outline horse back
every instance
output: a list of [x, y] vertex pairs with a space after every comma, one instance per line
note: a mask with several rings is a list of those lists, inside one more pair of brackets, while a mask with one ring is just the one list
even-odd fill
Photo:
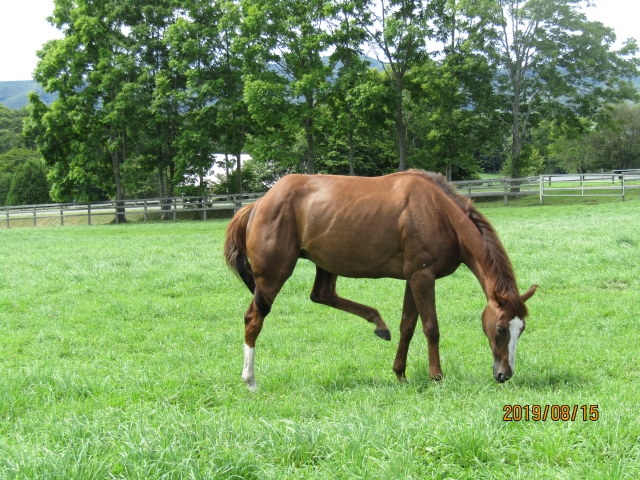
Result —
[[256, 263], [254, 256], [260, 263], [275, 257], [286, 263], [291, 256], [308, 258], [326, 271], [342, 276], [379, 278], [383, 277], [406, 278], [407, 262], [431, 262], [443, 255], [455, 255], [455, 232], [445, 212], [452, 207], [451, 202], [427, 175], [408, 172], [380, 177], [356, 177], [321, 175], [289, 175], [280, 180], [257, 204], [248, 225], [247, 246], [252, 265]]

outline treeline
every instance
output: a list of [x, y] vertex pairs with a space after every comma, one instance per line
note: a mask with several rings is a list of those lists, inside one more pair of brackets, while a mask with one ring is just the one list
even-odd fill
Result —
[[[133, 0], [56, 0], [50, 22], [64, 33], [64, 38], [44, 44], [34, 78], [50, 93], [58, 92], [58, 99], [49, 107], [31, 93], [24, 133], [37, 147], [47, 165], [52, 198], [58, 201], [155, 196], [202, 192], [216, 153], [226, 154], [218, 191], [260, 190], [289, 172], [377, 175], [413, 167], [441, 171], [452, 179], [473, 178], [482, 169], [501, 169], [515, 176], [547, 169], [602, 168], [596, 161], [579, 165], [567, 152], [585, 144], [578, 139], [587, 134], [596, 143], [598, 127], [617, 129], [624, 109], [634, 112], [635, 105], [602, 108], [638, 96], [630, 80], [638, 71], [637, 44], [630, 39], [621, 50], [614, 51], [615, 33], [600, 23], [587, 21], [579, 0], [401, 0], [385, 1], [347, 0]], [[240, 152], [248, 152], [253, 159], [240, 168]], [[612, 154], [606, 161], [617, 167], [624, 161]], [[381, 68], [372, 68], [372, 57]]]
[[0, 103], [0, 206], [11, 205], [47, 203], [51, 202], [49, 195], [50, 184], [47, 180], [42, 158], [36, 149], [34, 144], [25, 138], [22, 133], [24, 120], [28, 117], [27, 109], [11, 110]]

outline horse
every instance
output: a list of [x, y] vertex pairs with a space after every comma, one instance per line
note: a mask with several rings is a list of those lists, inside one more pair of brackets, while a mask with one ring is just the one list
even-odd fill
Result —
[[482, 316], [482, 327], [489, 341], [493, 357], [493, 377], [501, 384], [513, 376], [517, 342], [524, 329], [528, 310], [525, 303], [535, 292], [538, 285], [533, 285], [520, 296], [511, 262], [491, 223], [476, 209], [471, 200], [456, 193], [455, 188], [439, 174], [411, 170], [378, 177], [291, 174], [280, 179], [262, 198], [238, 211], [227, 227], [224, 246], [226, 264], [239, 276], [253, 296], [244, 317], [245, 327], [244, 361], [242, 378], [249, 390], [257, 391], [254, 369], [256, 340], [275, 299], [286, 280], [292, 275], [298, 259], [308, 259], [316, 265], [316, 275], [310, 297], [312, 301], [360, 316], [375, 325], [374, 333], [382, 339], [391, 340], [390, 330], [376, 309], [341, 297], [335, 293], [338, 276], [357, 278], [391, 278], [405, 280], [405, 285], [399, 344], [393, 368], [399, 382], [406, 382], [407, 353], [419, 316], [428, 345], [429, 376], [436, 381], [442, 378], [439, 350], [439, 332], [435, 300], [435, 283], [437, 279], [450, 275], [464, 262], [478, 280], [487, 300]]

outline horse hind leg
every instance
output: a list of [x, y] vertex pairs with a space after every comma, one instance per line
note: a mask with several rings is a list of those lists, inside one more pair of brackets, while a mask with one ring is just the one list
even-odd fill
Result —
[[381, 338], [390, 341], [391, 337], [389, 328], [383, 320], [377, 310], [371, 307], [348, 300], [341, 297], [336, 294], [336, 289], [337, 275], [331, 274], [316, 265], [316, 275], [314, 285], [310, 297], [313, 302], [329, 306], [361, 317], [374, 324], [375, 328], [374, 333]]
[[297, 255], [295, 251], [290, 255], [284, 258], [277, 266], [264, 261], [265, 256], [256, 255], [254, 263], [255, 286], [253, 298], [244, 317], [245, 327], [244, 362], [242, 374], [242, 378], [248, 389], [255, 392], [257, 388], [254, 369], [256, 341], [262, 329], [265, 317], [269, 314], [273, 303], [281, 288], [293, 272], [297, 259]]
[[265, 318], [271, 310], [272, 301], [265, 296], [256, 285], [254, 296], [244, 317], [245, 327], [244, 361], [242, 375], [242, 379], [250, 391], [257, 391], [257, 384], [255, 378], [254, 364], [255, 360], [255, 346], [256, 340], [262, 329]]

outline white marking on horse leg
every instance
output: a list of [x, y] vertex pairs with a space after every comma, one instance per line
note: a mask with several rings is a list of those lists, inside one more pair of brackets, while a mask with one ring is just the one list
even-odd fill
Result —
[[243, 380], [250, 391], [257, 391], [257, 385], [255, 379], [254, 366], [255, 352], [255, 348], [247, 346], [245, 343], [244, 348], [244, 363], [242, 375]]
[[509, 363], [513, 374], [515, 370], [515, 356], [517, 343], [524, 324], [523, 320], [518, 317], [516, 317], [509, 322], [510, 337], [509, 344]]

